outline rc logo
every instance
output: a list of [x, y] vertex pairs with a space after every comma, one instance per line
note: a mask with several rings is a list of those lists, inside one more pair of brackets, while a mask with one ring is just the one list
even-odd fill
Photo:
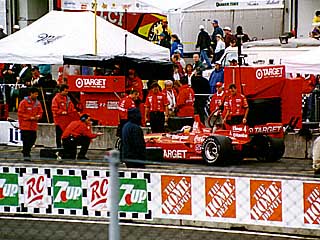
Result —
[[235, 179], [219, 178], [205, 178], [206, 204], [206, 216], [210, 217], [229, 218], [236, 218], [236, 192]]
[[53, 193], [54, 193], [53, 197], [54, 201], [53, 200], [54, 208], [80, 209], [82, 208], [82, 192], [81, 177], [79, 176], [53, 176]]
[[123, 212], [134, 212], [147, 213], [148, 211], [148, 199], [147, 184], [147, 180], [145, 179], [129, 179], [124, 178], [120, 179], [120, 199], [119, 203], [120, 211]]
[[191, 187], [191, 177], [183, 176], [170, 176], [162, 175], [161, 178], [162, 205], [162, 214], [192, 215], [192, 209], [191, 205], [192, 200]]
[[257, 220], [272, 221], [282, 221], [282, 186], [280, 181], [256, 180], [250, 180], [250, 207], [251, 219]]
[[88, 208], [89, 210], [102, 211], [106, 211], [107, 209], [107, 205], [108, 185], [108, 180], [107, 178], [93, 177], [88, 177], [88, 187], [89, 185], [88, 192], [88, 201], [89, 199]]
[[319, 225], [320, 223], [320, 184], [318, 183], [304, 183], [303, 185], [303, 189], [304, 197], [303, 195], [304, 201], [304, 223], [309, 224], [315, 224]]
[[46, 175], [24, 175], [24, 181], [23, 179], [24, 185], [24, 193], [25, 205], [26, 207], [45, 208], [48, 206], [47, 197], [48, 197], [47, 184], [47, 179]]
[[18, 191], [19, 193], [18, 180], [18, 175], [16, 174], [4, 173], [0, 173], [0, 206], [18, 206], [19, 202], [19, 196]]

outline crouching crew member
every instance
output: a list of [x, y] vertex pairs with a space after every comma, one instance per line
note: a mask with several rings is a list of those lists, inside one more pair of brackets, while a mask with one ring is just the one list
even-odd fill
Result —
[[230, 84], [229, 87], [229, 94], [226, 98], [225, 106], [227, 111], [223, 121], [230, 125], [246, 124], [247, 122], [247, 117], [249, 110], [249, 108], [246, 97], [244, 95], [237, 92], [237, 89], [235, 84]]
[[79, 160], [90, 160], [86, 156], [91, 140], [104, 134], [100, 132], [96, 133], [92, 133], [90, 116], [88, 114], [84, 114], [80, 116], [80, 120], [74, 121], [69, 124], [63, 133], [62, 137], [63, 151], [63, 159], [75, 159], [77, 154], [77, 146], [81, 146], [81, 148], [77, 158]]
[[21, 137], [23, 144], [23, 148], [22, 152], [25, 161], [29, 161], [32, 159], [30, 154], [32, 146], [35, 144], [37, 136], [38, 120], [41, 119], [43, 111], [40, 103], [37, 99], [39, 92], [37, 88], [31, 87], [29, 96], [24, 98], [19, 104], [18, 113], [19, 126], [21, 133]]

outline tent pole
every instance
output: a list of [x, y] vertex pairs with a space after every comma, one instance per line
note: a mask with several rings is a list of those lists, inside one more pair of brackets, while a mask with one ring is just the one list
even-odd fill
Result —
[[94, 3], [94, 55], [97, 55], [97, 0], [95, 0]]

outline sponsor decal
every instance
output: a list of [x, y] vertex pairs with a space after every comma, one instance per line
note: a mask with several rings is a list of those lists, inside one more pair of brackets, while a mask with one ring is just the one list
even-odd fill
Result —
[[239, 2], [216, 2], [216, 7], [225, 7], [234, 6], [238, 6], [239, 4]]
[[129, 179], [124, 178], [120, 179], [120, 192], [119, 207], [119, 211], [124, 212], [130, 212], [147, 213], [148, 211], [148, 199], [147, 184], [147, 180], [145, 179]]
[[46, 45], [51, 43], [65, 36], [66, 35], [62, 35], [58, 36], [52, 35], [46, 33], [42, 33], [38, 35], [38, 40], [36, 40], [37, 43], [41, 43], [42, 45]]
[[319, 225], [320, 223], [320, 184], [318, 183], [303, 183], [303, 188], [304, 208], [304, 223], [309, 224], [315, 224]]
[[232, 136], [236, 138], [248, 138], [248, 136], [247, 132], [248, 128], [247, 126], [235, 125], [233, 126], [232, 127]]
[[221, 178], [206, 178], [205, 180], [206, 212], [206, 216], [210, 217], [229, 218], [236, 218], [236, 192], [235, 179]]
[[79, 176], [53, 176], [53, 202], [54, 208], [78, 209], [82, 209], [82, 192], [81, 177]]
[[0, 206], [18, 206], [19, 202], [19, 196], [18, 191], [19, 193], [18, 178], [18, 174], [4, 173], [0, 173]]
[[108, 101], [107, 104], [107, 109], [110, 110], [118, 110], [118, 102], [116, 101]]
[[258, 68], [256, 71], [256, 77], [259, 81], [260, 80], [264, 78], [280, 78], [284, 76], [284, 67], [282, 66], [280, 67], [274, 67], [262, 68]]
[[106, 79], [102, 78], [86, 78], [78, 77], [75, 82], [76, 87], [79, 88], [106, 88]]
[[255, 220], [274, 221], [282, 221], [282, 186], [280, 181], [250, 180], [250, 207], [251, 219]]
[[279, 125], [277, 126], [259, 126], [251, 128], [249, 128], [249, 133], [252, 134], [257, 134], [264, 133], [262, 134], [273, 133], [278, 133], [282, 132], [283, 128], [283, 126]]
[[172, 150], [164, 149], [164, 158], [171, 159], [185, 159], [186, 157], [187, 150]]
[[86, 101], [85, 102], [85, 108], [88, 109], [99, 109], [99, 104], [97, 100], [88, 100]]
[[48, 207], [47, 196], [48, 198], [47, 183], [47, 176], [45, 175], [38, 175], [34, 174], [32, 175], [24, 175], [23, 184], [24, 182], [24, 192], [25, 206], [27, 207], [44, 208]]
[[106, 211], [107, 209], [107, 198], [109, 186], [108, 185], [108, 180], [107, 178], [93, 177], [88, 177], [88, 208], [89, 210], [102, 211]]
[[170, 176], [162, 175], [161, 178], [162, 205], [162, 214], [188, 215], [192, 215], [192, 206], [191, 199], [192, 201], [191, 186], [191, 177], [183, 176]]

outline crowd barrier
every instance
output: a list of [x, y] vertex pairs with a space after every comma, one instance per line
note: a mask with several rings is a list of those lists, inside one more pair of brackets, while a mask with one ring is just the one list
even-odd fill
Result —
[[[119, 218], [140, 221], [145, 221], [149, 224], [155, 224], [164, 223], [169, 224], [222, 227], [242, 226], [246, 228], [269, 232], [275, 232], [320, 236], [320, 182], [316, 179], [273, 176], [260, 176], [252, 174], [205, 174], [186, 171], [182, 174], [178, 174], [173, 170], [127, 170], [120, 169], [119, 174], [120, 178], [119, 207]], [[55, 166], [41, 166], [33, 164], [0, 164], [0, 215], [17, 214], [27, 214], [58, 217], [91, 218], [109, 218], [110, 212], [109, 169], [105, 167]]]

